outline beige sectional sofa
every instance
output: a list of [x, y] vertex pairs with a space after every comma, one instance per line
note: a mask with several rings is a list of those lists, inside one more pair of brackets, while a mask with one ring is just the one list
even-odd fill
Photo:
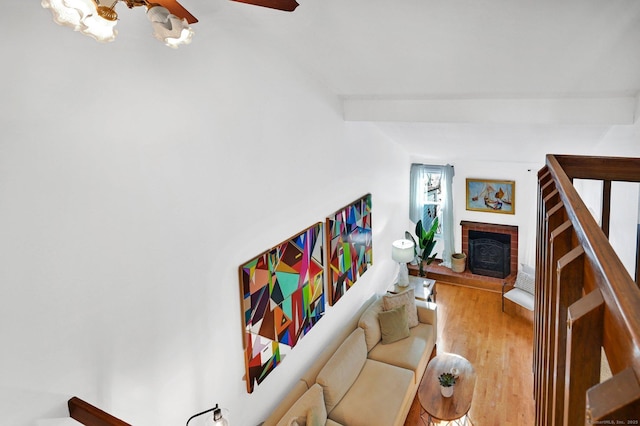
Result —
[[[414, 300], [410, 292], [397, 299], [374, 297], [365, 304], [344, 329], [337, 332], [335, 337], [265, 421], [264, 426], [314, 425], [345, 426], [382, 426], [403, 425], [428, 362], [435, 352], [437, 325], [436, 304]], [[407, 336], [391, 343], [383, 343], [379, 318], [381, 313], [392, 309], [387, 305], [403, 298], [410, 298], [411, 306], [408, 317], [414, 316], [414, 322]]]

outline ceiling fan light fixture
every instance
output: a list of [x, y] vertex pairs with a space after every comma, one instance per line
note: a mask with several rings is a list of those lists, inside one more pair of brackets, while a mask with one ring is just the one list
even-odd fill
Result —
[[141, 6], [147, 6], [147, 15], [153, 27], [153, 35], [169, 47], [176, 48], [183, 44], [188, 44], [192, 41], [193, 31], [188, 24], [198, 20], [175, 0], [154, 0], [159, 3], [152, 3], [148, 0], [41, 0], [42, 7], [48, 9], [52, 12], [54, 22], [62, 26], [66, 26], [93, 38], [100, 42], [111, 42], [116, 38], [117, 34], [115, 27], [118, 21], [118, 15], [114, 8], [120, 1], [124, 1], [129, 8]]
[[97, 6], [97, 14], [102, 18], [108, 21], [116, 21], [118, 17], [117, 13], [114, 9], [115, 5], [118, 1], [116, 0], [111, 7], [106, 6], [102, 5]]
[[152, 25], [154, 37], [161, 41], [166, 45], [174, 49], [183, 44], [187, 44], [191, 43], [194, 32], [190, 27], [186, 19], [182, 19], [170, 13], [168, 9], [159, 5], [150, 5], [147, 11], [147, 16]]
[[109, 42], [114, 40], [117, 34], [115, 27], [117, 23], [117, 14], [113, 9], [118, 0], [110, 7], [98, 5], [92, 0], [42, 0], [41, 5], [45, 8], [50, 9], [52, 13], [54, 22], [62, 26], [69, 27], [95, 39], [102, 42]]
[[97, 8], [93, 0], [42, 0], [41, 3], [42, 7], [50, 10], [53, 16], [53, 20], [59, 25], [69, 27], [76, 31], [81, 31], [85, 18], [92, 14], [97, 13]]
[[[101, 13], [97, 13], [89, 16], [82, 22], [86, 25], [81, 30], [82, 33], [91, 37], [100, 42], [112, 42], [117, 37], [117, 31], [115, 27], [117, 23], [117, 13], [114, 19], [108, 18], [110, 19], [105, 18]], [[115, 11], [113, 11], [114, 15]]]

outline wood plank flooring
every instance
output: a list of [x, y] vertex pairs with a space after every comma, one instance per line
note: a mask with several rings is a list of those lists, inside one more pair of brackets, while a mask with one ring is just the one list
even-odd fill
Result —
[[[526, 426], [534, 424], [533, 378], [532, 373], [532, 353], [533, 325], [523, 319], [510, 316], [501, 312], [501, 294], [492, 292], [437, 282], [438, 327], [437, 353], [449, 352], [461, 355], [468, 359], [476, 370], [477, 378], [472, 405], [469, 413], [474, 426]], [[420, 418], [421, 406], [416, 396], [404, 426], [423, 426], [425, 422]]]

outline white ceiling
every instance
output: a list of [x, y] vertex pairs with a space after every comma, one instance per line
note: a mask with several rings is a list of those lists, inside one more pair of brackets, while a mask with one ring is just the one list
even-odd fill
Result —
[[[346, 119], [377, 122], [379, 129], [417, 155], [440, 156], [453, 144], [460, 148], [458, 155], [481, 154], [488, 142], [514, 152], [506, 158], [526, 157], [526, 150], [546, 152], [596, 151], [610, 137], [615, 125], [633, 124], [638, 116], [640, 85], [640, 0], [299, 0], [300, 6], [291, 14], [229, 2], [212, 12], [211, 19], [218, 21], [220, 14], [227, 14], [226, 24], [241, 26], [273, 39], [275, 45], [344, 99]], [[206, 25], [208, 17], [203, 16], [199, 25]], [[204, 0], [191, 0], [195, 8]]]
[[[595, 144], [616, 124], [632, 124], [636, 121], [640, 88], [640, 0], [300, 0], [296, 11], [288, 13], [225, 0], [179, 0], [201, 21], [193, 26], [196, 33], [193, 44], [180, 48], [191, 50], [189, 58], [216, 57], [209, 46], [221, 32], [268, 46], [276, 53], [285, 56], [345, 100], [346, 119], [378, 122], [379, 129], [417, 153], [423, 136], [460, 139], [484, 133], [486, 138], [495, 138], [496, 128], [481, 125], [507, 124], [499, 130], [505, 140], [515, 133], [529, 134], [532, 125], [546, 125], [541, 134], [553, 141], [556, 130], [565, 136], [567, 124], [580, 129], [575, 135]], [[152, 43], [144, 16], [120, 5], [120, 34], [114, 43], [126, 50], [135, 26], [143, 43]]]
[[[572, 1], [522, 0], [299, 0], [300, 5], [294, 13], [275, 12], [262, 8], [236, 4], [225, 7], [243, 15], [264, 34], [286, 40], [285, 46], [316, 72], [337, 93], [350, 96], [449, 97], [521, 97], [557, 95], [636, 95], [640, 87], [640, 3], [636, 0], [576, 0]], [[182, 0], [194, 7], [207, 0]], [[202, 16], [200, 25], [207, 25], [208, 17]]]

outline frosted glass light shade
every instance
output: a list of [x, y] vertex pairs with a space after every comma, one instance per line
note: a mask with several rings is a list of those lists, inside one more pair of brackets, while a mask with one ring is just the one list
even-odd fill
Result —
[[152, 6], [147, 11], [147, 18], [151, 21], [154, 32], [153, 33], [154, 37], [161, 41], [166, 45], [172, 48], [177, 48], [182, 44], [188, 44], [192, 41], [193, 31], [189, 26], [187, 21], [176, 16], [170, 13], [169, 10], [161, 6]]
[[95, 2], [92, 0], [41, 0], [42, 7], [50, 9], [53, 15], [54, 22], [60, 25], [69, 27], [95, 39], [102, 42], [109, 42], [114, 40], [117, 34], [115, 27], [117, 23], [116, 19], [106, 19], [99, 15]]
[[80, 31], [82, 27], [82, 23], [85, 18], [90, 15], [97, 12], [95, 4], [92, 0], [42, 0], [41, 4], [43, 8], [50, 9], [53, 15], [53, 21], [60, 25], [72, 28], [76, 31]]
[[96, 40], [102, 42], [110, 42], [116, 39], [117, 31], [115, 28], [118, 20], [110, 20], [102, 17], [96, 13], [85, 18], [83, 22], [86, 27], [80, 31], [84, 34], [92, 37]]
[[228, 420], [229, 410], [224, 408], [220, 408], [217, 403], [214, 408], [209, 409], [193, 415], [186, 421], [186, 426], [189, 426], [189, 423], [194, 419], [209, 413], [213, 413], [205, 417], [204, 421], [197, 423], [203, 426], [229, 426], [230, 424]]
[[400, 263], [406, 263], [411, 262], [414, 258], [414, 244], [412, 241], [403, 239], [404, 240], [397, 240], [392, 243], [392, 259]]
[[[229, 426], [228, 418], [229, 412], [227, 409], [221, 408], [219, 412], [214, 411], [214, 414], [211, 419], [213, 420], [213, 425], [216, 426]], [[209, 424], [208, 421], [207, 424]]]

